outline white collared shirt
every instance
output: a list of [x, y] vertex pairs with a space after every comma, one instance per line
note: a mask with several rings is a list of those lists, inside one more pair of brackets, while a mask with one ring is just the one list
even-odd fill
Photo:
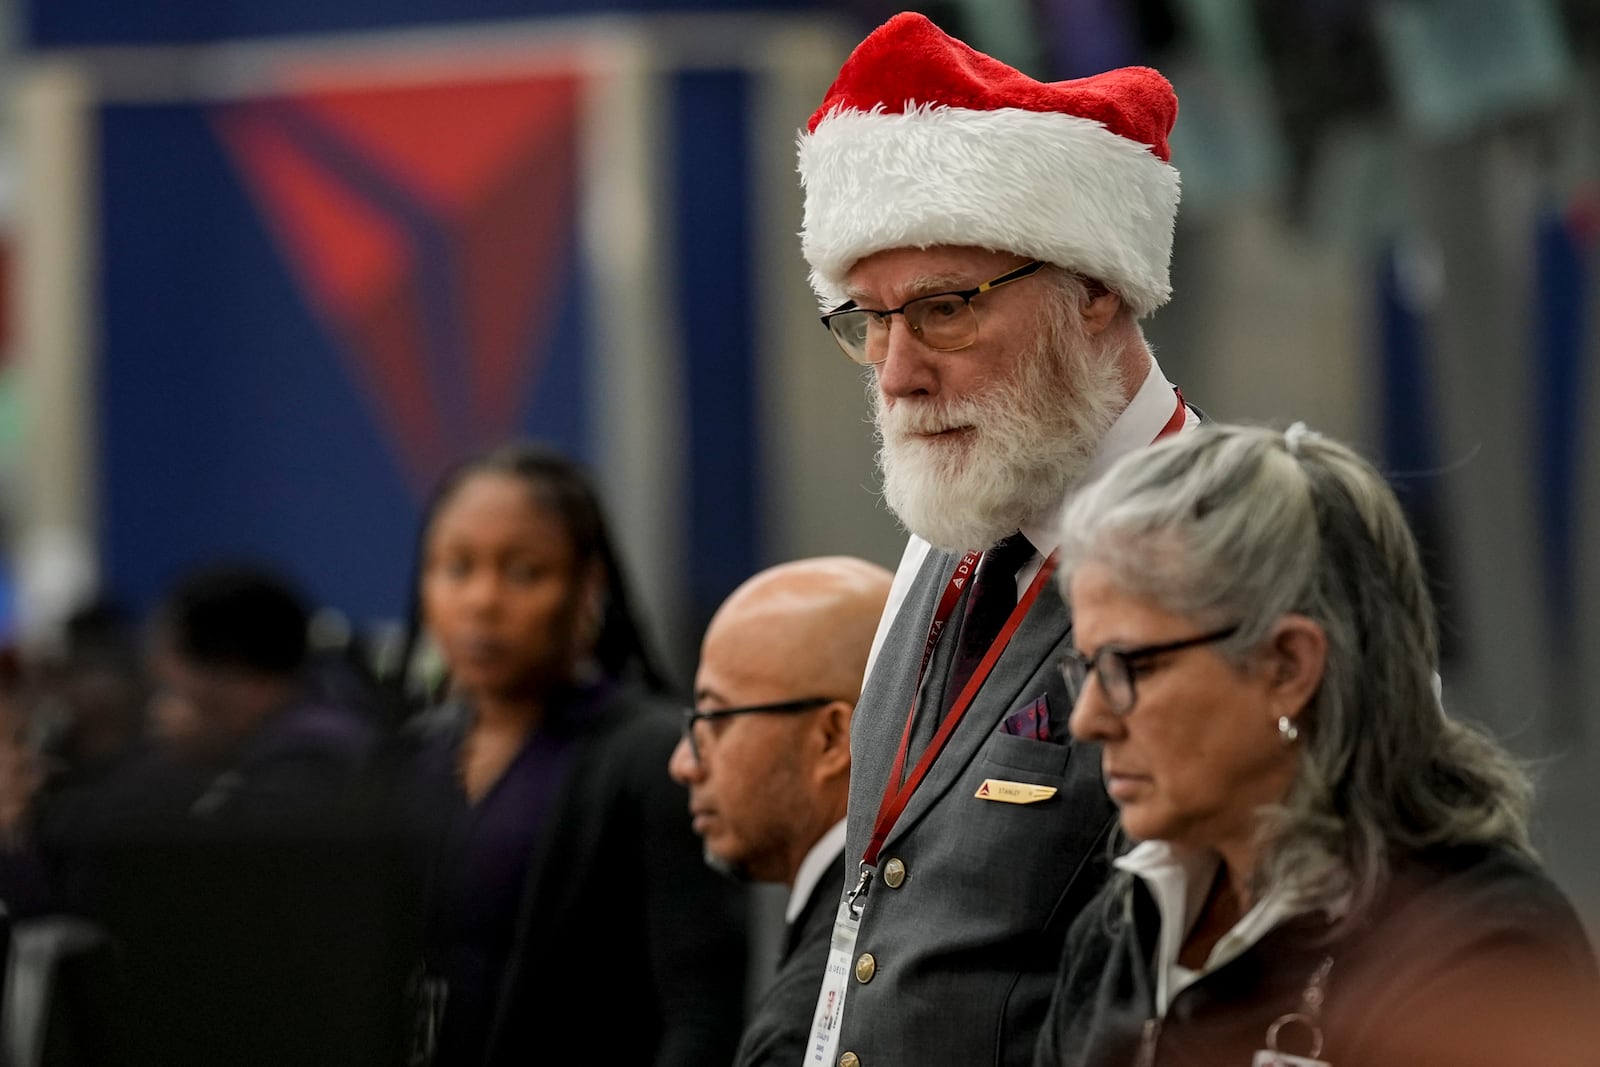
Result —
[[1241, 955], [1277, 926], [1297, 913], [1289, 895], [1276, 888], [1267, 893], [1216, 943], [1201, 970], [1192, 970], [1178, 962], [1182, 945], [1198, 919], [1221, 863], [1215, 852], [1178, 850], [1164, 841], [1146, 841], [1113, 863], [1142, 880], [1154, 899], [1161, 921], [1152, 964], [1156, 979], [1156, 1015], [1164, 1017], [1174, 997], [1201, 977]]
[[809, 901], [812, 894], [824, 880], [835, 860], [844, 847], [846, 838], [846, 820], [841, 819], [820, 837], [803, 858], [797, 870], [785, 912], [785, 922], [792, 924]]

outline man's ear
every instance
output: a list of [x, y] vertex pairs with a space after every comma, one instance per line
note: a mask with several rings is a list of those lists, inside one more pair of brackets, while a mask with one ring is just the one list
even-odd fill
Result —
[[834, 700], [819, 710], [814, 721], [815, 735], [818, 741], [814, 769], [819, 779], [824, 781], [848, 775], [851, 763], [850, 742], [850, 728], [854, 709], [852, 704], [843, 700]]
[[1274, 717], [1287, 716], [1292, 720], [1298, 717], [1310, 702], [1325, 675], [1327, 650], [1327, 636], [1320, 624], [1305, 615], [1288, 614], [1277, 621], [1264, 649]]
[[1123, 305], [1120, 296], [1111, 291], [1102, 291], [1087, 300], [1080, 312], [1085, 330], [1090, 337], [1098, 336], [1115, 320]]

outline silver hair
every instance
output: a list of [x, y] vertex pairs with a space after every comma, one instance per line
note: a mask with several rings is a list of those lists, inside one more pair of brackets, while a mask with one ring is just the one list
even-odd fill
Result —
[[1531, 856], [1527, 823], [1533, 788], [1522, 766], [1484, 733], [1444, 715], [1435, 690], [1438, 653], [1434, 611], [1419, 553], [1398, 501], [1379, 473], [1350, 448], [1296, 425], [1288, 431], [1208, 424], [1130, 455], [1068, 502], [1062, 515], [1061, 582], [1088, 560], [1107, 567], [1120, 587], [1208, 628], [1238, 623], [1238, 632], [1218, 650], [1237, 664], [1247, 662], [1283, 615], [1298, 612], [1319, 624], [1328, 638], [1324, 677], [1298, 722], [1302, 752], [1296, 781], [1284, 803], [1264, 813], [1255, 889], [1284, 888], [1304, 907], [1352, 917], [1361, 914], [1386, 885], [1394, 853], [1447, 845], [1495, 843]]

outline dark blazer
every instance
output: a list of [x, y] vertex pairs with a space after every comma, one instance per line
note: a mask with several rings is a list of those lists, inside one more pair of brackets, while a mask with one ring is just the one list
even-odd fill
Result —
[[[906, 874], [897, 887], [876, 876], [869, 892], [855, 951], [874, 954], [877, 967], [866, 982], [849, 979], [837, 1053], [854, 1052], [862, 1064], [970, 1067], [1027, 1064], [1048, 1005], [1067, 928], [1102, 884], [1114, 812], [1101, 781], [1099, 748], [1072, 744], [1065, 730], [1073, 699], [1055, 663], [1070, 634], [1069, 612], [1053, 587], [1043, 589], [946, 747], [887, 838], [878, 866], [898, 859]], [[930, 551], [881, 648], [854, 715], [846, 858], [852, 876], [867, 844], [913, 695], [930, 619], [959, 558], [947, 552]], [[1032, 804], [999, 803], [974, 796], [988, 779], [1056, 788], [1051, 798]], [[922, 697], [923, 713], [940, 708], [953, 641], [947, 633], [930, 665]], [[1009, 717], [1041, 704], [1048, 709], [1050, 741], [1014, 735], [1001, 728]]]
[[[393, 938], [400, 928], [382, 901], [391, 872], [383, 852], [357, 831], [349, 805], [370, 744], [370, 731], [358, 715], [306, 700], [289, 706], [263, 726], [226, 769], [191, 791], [177, 770], [152, 760], [80, 813], [91, 837], [95, 910], [115, 939], [115, 1012], [107, 1018], [94, 972], [83, 978], [84, 1013], [75, 1023], [73, 1062], [190, 1067], [279, 1065], [362, 1067], [392, 1061], [400, 1045], [391, 1035], [402, 1026]], [[68, 982], [65, 997], [79, 992]]]
[[304, 699], [295, 701], [274, 716], [240, 749], [227, 770], [213, 778], [190, 806], [190, 823], [227, 837], [240, 839], [327, 831], [330, 814], [341, 810], [351, 798], [353, 785], [364, 768], [374, 741], [373, 730], [365, 720], [349, 709]]
[[[1164, 1019], [1153, 1023], [1155, 981], [1152, 962], [1160, 918], [1143, 882], [1116, 883], [1071, 931], [1058, 989], [1035, 1056], [1037, 1067], [1155, 1065], [1162, 1067], [1218, 1067], [1250, 1064], [1275, 1019], [1301, 1009], [1309, 979], [1329, 959], [1321, 1024], [1326, 1040], [1317, 1058], [1339, 1067], [1499, 1067], [1512, 1064], [1570, 1067], [1596, 1063], [1600, 979], [1584, 933], [1569, 903], [1534, 864], [1502, 850], [1461, 847], [1407, 860], [1365, 921], [1348, 930], [1332, 931], [1324, 919], [1304, 915], [1273, 929], [1251, 948], [1176, 994]], [[1284, 1031], [1283, 1053], [1306, 1055], [1308, 1032], [1294, 1024]]]
[[669, 777], [665, 767], [680, 734], [674, 708], [635, 689], [621, 689], [577, 723], [559, 787], [533, 849], [511, 950], [487, 1038], [484, 1065], [512, 1065], [569, 1060], [625, 1064], [696, 1067], [730, 1061], [741, 1029], [746, 957], [744, 893], [708, 868], [688, 816], [686, 794]]
[[[736, 1067], [799, 1067], [804, 1055], [829, 950], [833, 922], [838, 901], [836, 877], [824, 876], [812, 889], [809, 898], [793, 922], [786, 926], [783, 950], [774, 978], [764, 993], [743, 1036], [735, 1060]], [[843, 869], [843, 851], [835, 856], [829, 870]]]

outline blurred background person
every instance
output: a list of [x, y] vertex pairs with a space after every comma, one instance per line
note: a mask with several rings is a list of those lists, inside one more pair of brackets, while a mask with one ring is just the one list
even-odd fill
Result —
[[1075, 637], [1062, 664], [1079, 695], [1069, 724], [1077, 741], [1100, 743], [1103, 774], [1126, 835], [1140, 844], [1115, 862], [1120, 874], [1071, 931], [1055, 1000], [1038, 1049], [1037, 1064], [1262, 1064], [1273, 1051], [1331, 1064], [1574, 1065], [1595, 1062], [1594, 1009], [1600, 998], [1594, 958], [1572, 907], [1534, 859], [1526, 826], [1532, 787], [1522, 770], [1493, 740], [1444, 714], [1436, 688], [1438, 657], [1433, 608], [1416, 546], [1395, 498], [1378, 473], [1349, 449], [1296, 425], [1288, 431], [1212, 426], [1129, 456], [1066, 506], [1061, 577], [1075, 616]]
[[428, 971], [420, 986], [416, 1058], [450, 1067], [593, 1055], [612, 1063], [699, 1064], [727, 1062], [737, 1041], [742, 1015], [745, 951], [741, 894], [705, 867], [679, 791], [664, 768], [679, 733], [673, 705], [637, 623], [596, 495], [582, 472], [564, 457], [536, 446], [516, 444], [469, 461], [443, 481], [422, 523], [418, 588], [420, 621], [448, 672], [444, 702], [412, 725], [416, 751], [402, 801], [431, 852], [425, 957]]
[[14, 683], [8, 680], [0, 684], [0, 911], [9, 916], [34, 914], [47, 907], [48, 893], [43, 868], [32, 846], [31, 823], [37, 794], [44, 779], [41, 759], [28, 734], [28, 720], [17, 700]]
[[151, 667], [158, 687], [152, 709], [154, 733], [179, 761], [199, 769], [209, 780], [191, 803], [190, 814], [197, 821], [251, 831], [279, 831], [326, 817], [327, 809], [346, 800], [372, 744], [372, 728], [351, 708], [319, 701], [307, 689], [309, 607], [298, 591], [271, 572], [247, 566], [227, 565], [193, 572], [179, 582], [155, 616]]
[[844, 818], [849, 789], [850, 728], [877, 622], [888, 596], [892, 573], [880, 566], [849, 557], [826, 557], [779, 564], [745, 581], [719, 608], [706, 631], [695, 686], [695, 709], [686, 713], [683, 735], [669, 762], [673, 778], [689, 789], [689, 809], [711, 865], [739, 877], [784, 885], [790, 889], [779, 966], [744, 1033], [735, 1062], [741, 1066], [799, 1064], [804, 1057], [822, 972], [827, 962], [837, 886], [844, 877]]
[[[189, 570], [167, 591], [149, 626], [146, 654], [157, 684], [150, 699], [136, 626], [121, 612], [98, 605], [73, 616], [60, 659], [47, 661], [30, 694], [28, 735], [8, 735], [7, 763], [23, 770], [3, 783], [12, 845], [4, 869], [36, 872], [44, 890], [18, 910], [13, 992], [6, 1001], [5, 1055], [18, 1064], [384, 1064], [399, 1057], [403, 1006], [399, 919], [392, 849], [366, 837], [354, 819], [358, 785], [367, 768], [373, 731], [363, 714], [323, 696], [308, 678], [308, 610], [290, 581], [268, 568], [230, 563]], [[11, 903], [16, 879], [8, 876], [5, 897]]]
[[142, 728], [148, 695], [135, 619], [113, 604], [98, 601], [75, 610], [66, 621], [59, 647], [24, 658], [9, 649], [0, 659], [0, 724], [0, 881], [0, 898], [14, 923], [15, 940], [0, 1032], [0, 1062], [22, 1066], [40, 1062], [44, 1052], [70, 1063], [59, 1041], [45, 1045], [52, 1031], [78, 1049], [89, 1044], [78, 1032], [105, 1028], [107, 1002], [102, 998], [85, 1026], [65, 1025], [66, 1015], [83, 1005], [72, 987], [85, 968], [101, 967], [108, 958], [105, 930], [88, 919], [100, 879], [99, 827], [128, 799], [121, 789], [147, 752]]
[[[100, 600], [74, 611], [65, 622], [61, 647], [25, 660], [9, 650], [0, 660], [1, 723], [0, 749], [0, 899], [16, 924], [17, 946], [13, 1001], [39, 1006], [66, 999], [51, 994], [57, 972], [69, 970], [105, 947], [104, 930], [84, 918], [93, 911], [104, 827], [129, 800], [127, 786], [150, 753], [142, 727], [148, 695], [136, 621], [117, 605]], [[48, 1024], [43, 1012], [14, 1009], [7, 1001], [4, 1051], [20, 1064], [32, 1062]]]
[[81, 809], [94, 807], [101, 796], [136, 759], [144, 741], [144, 710], [149, 699], [136, 621], [117, 606], [98, 600], [67, 616], [60, 649], [24, 661], [13, 648], [0, 655], [0, 689], [5, 697], [6, 742], [11, 745], [7, 771], [0, 771], [0, 789], [6, 797], [0, 817], [13, 856], [41, 865], [37, 875], [43, 880], [43, 853], [51, 860], [51, 889], [20, 908], [12, 896], [13, 912], [32, 913], [71, 909], [80, 902], [68, 864], [73, 841], [59, 839], [55, 826], [74, 827], [86, 821]]
[[93, 786], [115, 773], [141, 745], [150, 690], [144, 667], [137, 620], [122, 605], [99, 599], [73, 612], [64, 623], [64, 641], [59, 656], [45, 657], [33, 706], [34, 731], [50, 767], [51, 789], [65, 793]]
[[27, 673], [37, 676], [24, 687], [32, 740], [37, 747], [42, 776], [34, 807], [32, 828], [39, 855], [49, 868], [49, 910], [60, 913], [82, 913], [92, 892], [93, 840], [97, 827], [116, 817], [127, 802], [130, 783], [142, 781], [155, 753], [145, 718], [151, 695], [138, 619], [118, 604], [99, 599], [74, 611], [66, 620], [60, 652], [41, 657]]
[[369, 845], [355, 819], [355, 800], [373, 748], [374, 730], [361, 712], [323, 698], [308, 683], [308, 604], [288, 578], [253, 564], [221, 564], [192, 569], [175, 582], [150, 621], [149, 660], [155, 687], [150, 713], [151, 750], [82, 816], [76, 834], [90, 855], [89, 912], [104, 923], [116, 948], [111, 989], [86, 977], [70, 1010], [85, 1062], [147, 1064], [377, 1064], [398, 1055], [402, 1022], [401, 964], [390, 938], [399, 921], [387, 892], [393, 871]]

